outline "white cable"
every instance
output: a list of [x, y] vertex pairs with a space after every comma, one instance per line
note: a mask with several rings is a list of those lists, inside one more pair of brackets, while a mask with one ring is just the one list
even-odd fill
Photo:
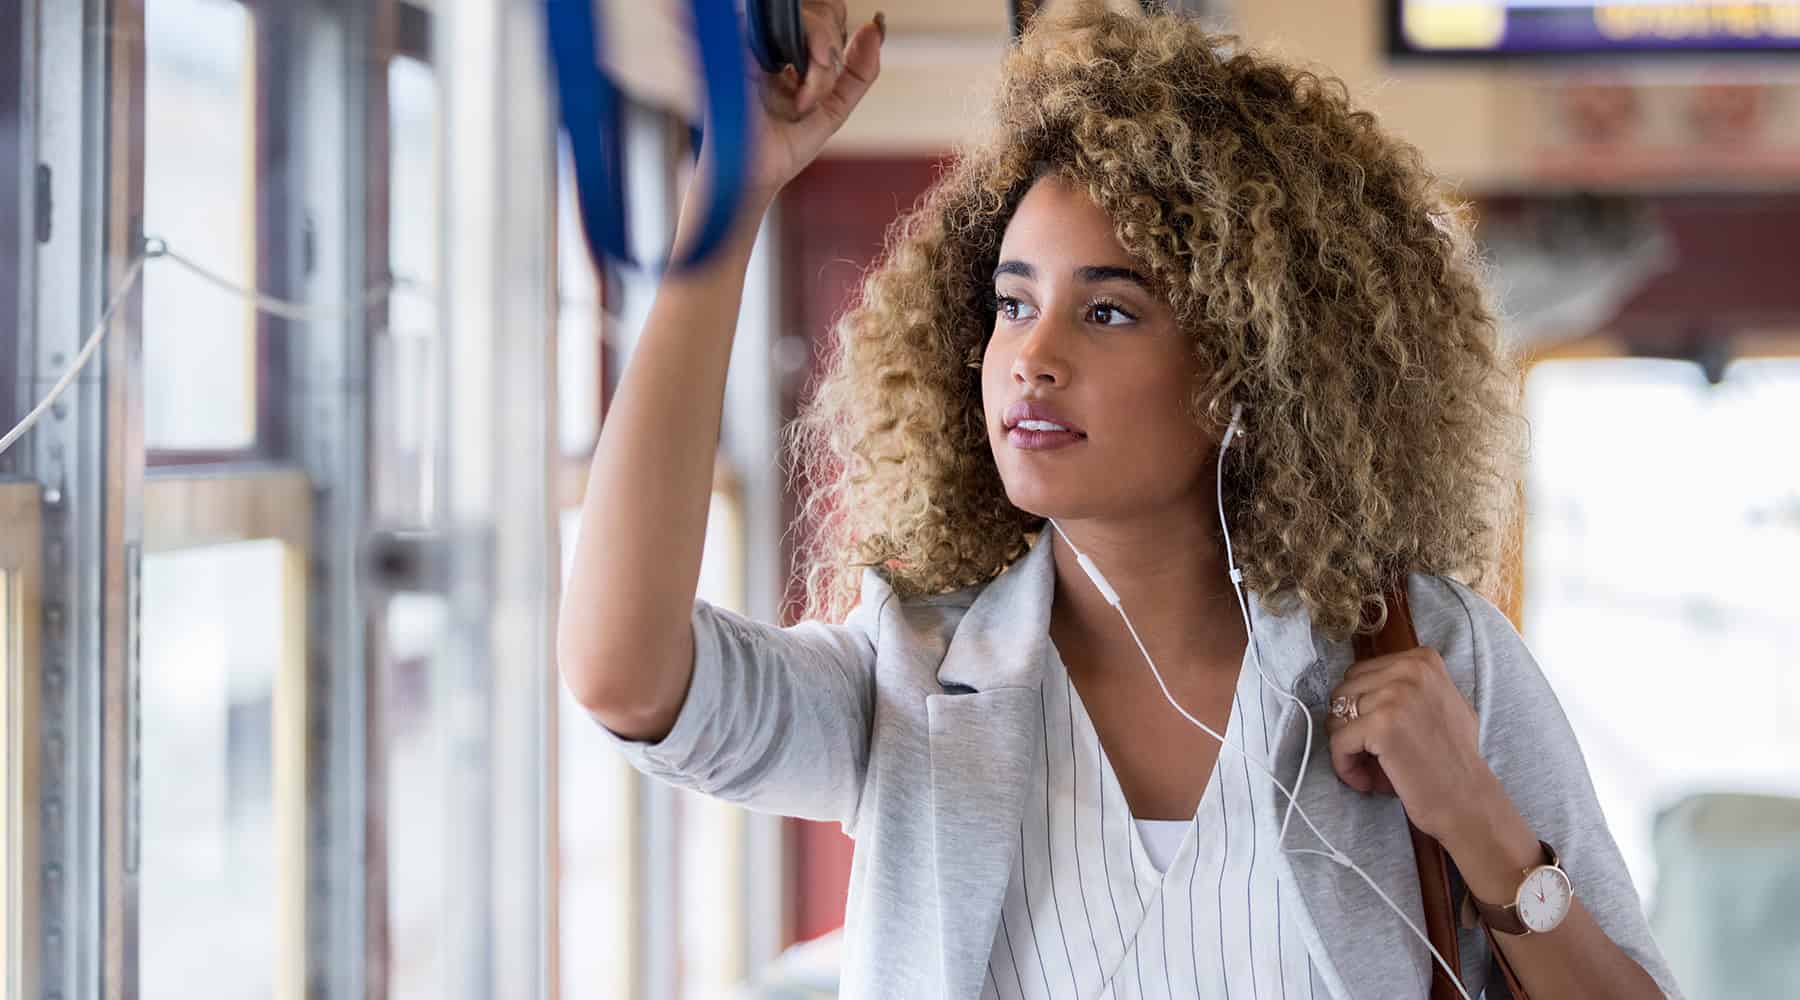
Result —
[[[1242, 407], [1234, 407], [1233, 419], [1220, 448], [1216, 480], [1216, 494], [1229, 571], [1244, 620], [1252, 660], [1263, 683], [1295, 703], [1306, 723], [1307, 739], [1294, 789], [1290, 791], [1269, 769], [1240, 746], [1233, 745], [1184, 709], [1174, 698], [1122, 606], [1122, 601], [1091, 559], [1081, 553], [1053, 518], [1048, 522], [1063, 539], [1106, 600], [1119, 613], [1168, 702], [1182, 716], [1226, 748], [1235, 749], [1246, 763], [1253, 764], [1289, 800], [1276, 845], [1283, 853], [1319, 855], [1355, 872], [1425, 945], [1439, 967], [1447, 973], [1464, 1000], [1472, 1000], [1460, 981], [1460, 970], [1454, 970], [1431, 943], [1429, 938], [1363, 869], [1328, 840], [1299, 806], [1296, 797], [1304, 779], [1310, 759], [1314, 731], [1311, 713], [1300, 699], [1275, 684], [1263, 670], [1257, 641], [1241, 584], [1243, 575], [1235, 563], [1222, 498], [1222, 471], [1225, 452], [1238, 432]], [[1295, 812], [1329, 852], [1304, 848], [1287, 849], [1284, 845], [1289, 821]]]
[[151, 238], [146, 240], [145, 257], [166, 257], [218, 289], [249, 301], [260, 311], [292, 321], [307, 322], [347, 318], [357, 310], [376, 304], [387, 298], [396, 288], [411, 287], [413, 283], [404, 279], [391, 279], [368, 289], [360, 302], [309, 304], [283, 299], [250, 287], [241, 285], [170, 248], [161, 239]]
[[35, 425], [75, 379], [110, 330], [111, 317], [141, 275], [146, 260], [162, 258], [169, 259], [221, 290], [249, 301], [260, 311], [293, 321], [308, 322], [349, 316], [355, 308], [365, 308], [386, 298], [396, 289], [429, 290], [409, 279], [395, 278], [367, 290], [360, 303], [313, 305], [286, 300], [234, 282], [175, 251], [159, 238], [145, 239], [143, 250], [133, 260], [71, 365], [41, 402], [0, 439], [0, 455]]
[[1293, 795], [1289, 795], [1289, 807], [1285, 810], [1277, 845], [1283, 844], [1296, 806], [1296, 799], [1309, 765], [1314, 733], [1312, 714], [1299, 699], [1269, 679], [1262, 665], [1258, 638], [1253, 627], [1242, 585], [1243, 574], [1235, 562], [1222, 495], [1223, 461], [1230, 444], [1241, 432], [1242, 404], [1236, 404], [1218, 455], [1215, 474], [1215, 494], [1230, 576], [1248, 638], [1252, 658], [1262, 682], [1280, 696], [1292, 701], [1306, 723], [1307, 737]]
[[[1253, 765], [1289, 798], [1292, 809], [1293, 795], [1263, 763], [1228, 741], [1184, 709], [1172, 696], [1163, 678], [1119, 602], [1115, 600], [1108, 601], [1119, 612], [1131, 635], [1149, 665], [1165, 697], [1174, 709], [1191, 723], [1225, 746], [1238, 750], [1247, 762]], [[1083, 556], [1054, 519], [1050, 519], [1050, 524], [1077, 555], [1078, 561], [1082, 560]], [[1301, 809], [1301, 818], [1321, 841], [1329, 844]]]
[[0, 440], [0, 454], [4, 453], [16, 440], [23, 436], [52, 405], [75, 379], [103, 338], [109, 326], [111, 316], [138, 278], [147, 258], [140, 253], [132, 262], [115, 293], [104, 308], [94, 330], [89, 336], [69, 368], [40, 403]]

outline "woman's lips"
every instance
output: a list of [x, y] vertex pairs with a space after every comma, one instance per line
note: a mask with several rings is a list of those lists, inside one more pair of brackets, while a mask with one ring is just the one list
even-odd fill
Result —
[[1073, 445], [1085, 440], [1086, 435], [1064, 430], [1051, 431], [1045, 430], [1031, 430], [1017, 425], [1007, 431], [1007, 442], [1016, 449], [1031, 451], [1054, 450]]

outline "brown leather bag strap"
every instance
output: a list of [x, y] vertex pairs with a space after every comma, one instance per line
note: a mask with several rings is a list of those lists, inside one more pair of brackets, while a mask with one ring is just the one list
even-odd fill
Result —
[[[1430, 1000], [1460, 1000], [1461, 959], [1457, 935], [1458, 911], [1453, 899], [1449, 873], [1451, 862], [1441, 844], [1413, 825], [1409, 819], [1409, 829], [1417, 861], [1427, 935], [1433, 946], [1457, 973], [1456, 982], [1433, 960]], [[1387, 592], [1388, 617], [1384, 628], [1374, 635], [1357, 634], [1355, 646], [1358, 660], [1410, 650], [1420, 646], [1413, 624], [1404, 585], [1396, 585]], [[1484, 925], [1494, 960], [1499, 967], [1514, 1000], [1530, 1000], [1500, 948], [1493, 931]]]
[[[1461, 976], [1460, 952], [1457, 935], [1457, 912], [1453, 903], [1449, 872], [1449, 860], [1441, 844], [1413, 825], [1409, 819], [1408, 825], [1417, 862], [1427, 935], [1432, 945], [1456, 973], [1457, 981]], [[1388, 615], [1384, 628], [1374, 635], [1360, 634], [1356, 635], [1356, 654], [1358, 661], [1417, 648], [1418, 644], [1403, 586], [1396, 586], [1387, 593]], [[1430, 1000], [1460, 1000], [1461, 996], [1456, 982], [1433, 960]]]
[[1511, 965], [1501, 948], [1493, 930], [1483, 925], [1488, 939], [1493, 960], [1501, 971], [1511, 995], [1518, 1000], [1529, 1000], [1529, 996], [1520, 983]]

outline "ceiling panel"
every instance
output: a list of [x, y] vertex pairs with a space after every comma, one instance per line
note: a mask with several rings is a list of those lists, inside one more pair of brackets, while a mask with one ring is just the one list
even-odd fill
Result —
[[1008, 29], [1008, 6], [1005, 0], [849, 0], [848, 9], [853, 24], [860, 24], [872, 18], [877, 9], [885, 12], [890, 38], [897, 34], [930, 34], [963, 33], [1003, 37]]

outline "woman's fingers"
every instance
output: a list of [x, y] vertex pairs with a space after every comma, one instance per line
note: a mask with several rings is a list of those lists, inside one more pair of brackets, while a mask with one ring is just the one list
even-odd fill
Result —
[[[1396, 794], [1393, 786], [1380, 763], [1377, 751], [1371, 747], [1371, 739], [1375, 731], [1372, 720], [1360, 717], [1355, 721], [1333, 720], [1331, 725], [1330, 746], [1333, 769], [1340, 779], [1359, 792], [1390, 795]], [[1364, 696], [1364, 703], [1380, 697], [1378, 693]]]
[[819, 102], [817, 111], [792, 126], [804, 134], [803, 142], [813, 149], [822, 146], [844, 123], [880, 73], [880, 50], [883, 38], [883, 28], [875, 21], [860, 27], [851, 38], [842, 58], [842, 72], [836, 75], [834, 87]]
[[811, 162], [863, 98], [880, 72], [880, 49], [886, 28], [881, 14], [846, 39], [843, 34], [843, 0], [815, 0], [803, 8], [809, 40], [809, 69], [803, 83], [792, 65], [768, 75], [761, 89], [764, 115], [760, 117], [757, 140], [760, 149], [756, 184], [768, 194], [781, 188]]
[[[1333, 769], [1346, 784], [1364, 793], [1424, 795], [1426, 803], [1455, 793], [1456, 782], [1433, 779], [1434, 775], [1468, 771], [1458, 767], [1456, 755], [1443, 755], [1442, 749], [1476, 745], [1476, 724], [1473, 709], [1455, 686], [1440, 655], [1428, 646], [1354, 663], [1328, 695], [1327, 725]], [[1408, 802], [1409, 810], [1421, 803]]]
[[1417, 651], [1378, 657], [1356, 663], [1346, 671], [1345, 679], [1329, 692], [1327, 723], [1334, 772], [1349, 786], [1365, 794], [1394, 795], [1395, 790], [1379, 760], [1380, 747], [1374, 745], [1383, 729], [1382, 711], [1395, 709], [1409, 696], [1407, 691], [1420, 665], [1411, 662]]
[[803, 31], [806, 38], [809, 62], [804, 82], [796, 98], [796, 110], [801, 116], [809, 112], [834, 89], [843, 69], [846, 48], [849, 40], [844, 0], [806, 0], [801, 11]]

